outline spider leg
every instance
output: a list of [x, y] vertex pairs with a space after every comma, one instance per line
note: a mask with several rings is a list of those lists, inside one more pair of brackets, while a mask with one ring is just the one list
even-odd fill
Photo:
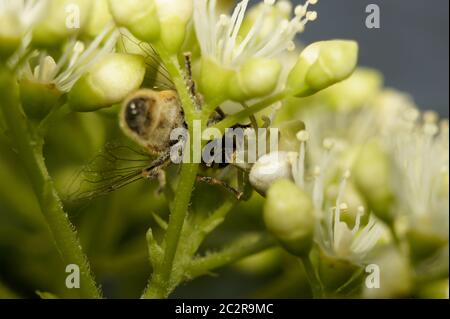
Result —
[[198, 109], [201, 109], [201, 105], [203, 104], [202, 99], [197, 90], [196, 84], [193, 78], [192, 65], [192, 56], [191, 52], [186, 52], [184, 54], [186, 73], [186, 78], [187, 84], [190, 94], [196, 105]]
[[238, 200], [240, 200], [243, 195], [242, 191], [237, 190], [225, 182], [216, 178], [207, 176], [197, 176], [197, 181], [203, 183], [210, 185], [223, 187], [224, 189], [230, 193]]

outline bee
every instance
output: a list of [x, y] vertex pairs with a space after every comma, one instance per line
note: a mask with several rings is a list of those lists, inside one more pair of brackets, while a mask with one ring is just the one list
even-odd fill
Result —
[[[161, 62], [155, 50], [147, 43], [138, 42], [127, 31], [122, 30], [121, 46], [126, 48], [130, 43], [146, 54], [146, 61], [148, 72], [146, 76], [146, 85], [152, 87], [138, 90], [129, 96], [122, 104], [118, 118], [119, 126], [126, 137], [142, 148], [140, 149], [120, 143], [110, 143], [92, 160], [80, 170], [68, 185], [66, 191], [65, 201], [69, 203], [84, 202], [105, 195], [142, 179], [152, 180], [157, 179], [162, 189], [166, 184], [165, 169], [171, 164], [170, 153], [171, 147], [178, 143], [186, 143], [182, 138], [174, 141], [170, 139], [171, 132], [177, 128], [186, 128], [183, 110], [176, 91], [167, 71]], [[198, 176], [199, 182], [222, 186], [239, 199], [242, 193], [233, 188], [226, 183], [213, 177], [205, 176]], [[190, 56], [186, 54], [186, 81], [194, 100], [200, 103], [201, 98], [197, 96], [191, 70]]]
[[[123, 132], [132, 140], [146, 149], [150, 155], [157, 156], [157, 160], [142, 171], [142, 176], [147, 179], [151, 179], [157, 177], [162, 187], [165, 185], [165, 177], [163, 169], [170, 165], [170, 152], [172, 147], [177, 144], [186, 142], [182, 136], [177, 140], [171, 139], [171, 133], [178, 128], [187, 128], [185, 122], [183, 111], [177, 93], [172, 90], [157, 91], [148, 89], [142, 89], [133, 94], [124, 101], [120, 116], [120, 126]], [[198, 176], [197, 181], [207, 184], [221, 186], [238, 198], [242, 197], [242, 192], [235, 189], [223, 181], [209, 176]], [[223, 168], [229, 165], [225, 163], [226, 152], [224, 147], [222, 150], [222, 161], [215, 166]], [[202, 162], [203, 166], [206, 168], [214, 167], [214, 163], [208, 163]], [[221, 115], [217, 113], [216, 120], [221, 119]], [[217, 143], [217, 141], [211, 141], [210, 143]], [[239, 127], [246, 127], [244, 124]]]
[[[119, 115], [119, 125], [124, 134], [136, 144], [143, 148], [143, 151], [127, 146], [111, 144], [106, 146], [104, 151], [85, 167], [79, 173], [71, 185], [68, 198], [69, 202], [89, 200], [107, 194], [139, 180], [146, 179], [157, 179], [162, 189], [166, 184], [165, 169], [171, 164], [170, 151], [172, 147], [178, 143], [186, 143], [181, 136], [179, 140], [171, 140], [171, 132], [178, 128], [186, 128], [183, 110], [176, 91], [171, 83], [166, 71], [152, 47], [148, 44], [136, 43], [147, 55], [149, 69], [158, 71], [152, 75], [153, 89], [144, 88], [133, 93], [123, 102]], [[233, 143], [233, 150], [222, 150], [222, 160], [219, 164], [211, 163], [202, 163], [204, 168], [216, 167], [222, 169], [231, 164], [238, 168], [240, 180], [248, 180], [251, 166], [247, 165], [238, 165], [229, 161], [230, 154], [232, 158], [237, 143]], [[214, 177], [206, 176], [198, 176], [197, 181], [222, 187], [238, 199], [243, 198], [243, 191], [235, 189], [225, 182]], [[186, 54], [185, 59], [187, 77], [186, 81], [196, 104], [201, 104], [201, 98], [196, 92], [195, 83], [192, 79], [190, 55]], [[224, 114], [219, 107], [208, 124], [210, 125], [224, 118]], [[237, 125], [244, 129], [250, 129], [251, 125]], [[127, 41], [132, 41], [129, 34], [125, 34]], [[224, 146], [225, 135], [220, 145]], [[90, 184], [87, 188], [83, 184]], [[211, 144], [219, 141], [210, 141]], [[240, 188], [245, 188], [241, 183]], [[161, 79], [155, 82], [155, 78]], [[257, 121], [252, 119], [253, 124]]]
[[[137, 150], [133, 147], [113, 143], [106, 146], [104, 150], [79, 172], [70, 185], [66, 201], [71, 203], [82, 202], [102, 196], [142, 179], [150, 180], [157, 179], [162, 190], [166, 184], [165, 169], [172, 164], [170, 153], [172, 147], [178, 143], [186, 143], [182, 136], [177, 140], [172, 140], [170, 135], [175, 128], [186, 128], [184, 116], [177, 93], [171, 90], [158, 91], [150, 89], [141, 89], [131, 95], [123, 102], [119, 115], [119, 124], [121, 129], [129, 139], [142, 148], [142, 150]], [[211, 185], [218, 186], [223, 188], [238, 199], [242, 198], [243, 192], [235, 189], [225, 182], [214, 177], [198, 175], [197, 181]], [[210, 164], [202, 163], [205, 169], [214, 166]], [[218, 164], [218, 168], [226, 168], [225, 164]]]
[[170, 134], [175, 128], [185, 127], [183, 112], [177, 95], [175, 91], [156, 91], [148, 89], [144, 89], [138, 91], [128, 98], [123, 104], [120, 116], [120, 127], [125, 134], [134, 141], [148, 150], [150, 154], [159, 156], [167, 152], [174, 142], [170, 140]]

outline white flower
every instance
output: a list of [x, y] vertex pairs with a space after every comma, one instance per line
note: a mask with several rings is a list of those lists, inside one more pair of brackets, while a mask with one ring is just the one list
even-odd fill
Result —
[[384, 232], [382, 224], [371, 215], [367, 224], [363, 226], [360, 221], [365, 212], [365, 208], [360, 206], [356, 215], [353, 228], [350, 228], [347, 223], [343, 221], [342, 216], [347, 213], [349, 208], [344, 199], [348, 181], [350, 177], [350, 171], [346, 170], [339, 186], [339, 190], [337, 196], [336, 201], [332, 203], [326, 199], [325, 192], [327, 167], [333, 159], [332, 155], [333, 143], [330, 141], [324, 141], [324, 154], [323, 158], [320, 162], [320, 166], [315, 166], [312, 173], [312, 184], [307, 179], [307, 175], [305, 162], [306, 156], [306, 145], [310, 138], [308, 131], [300, 131], [297, 136], [300, 142], [300, 149], [298, 154], [292, 154], [291, 158], [294, 180], [298, 186], [311, 194], [316, 214], [316, 241], [324, 251], [331, 255], [339, 258], [346, 259], [357, 264], [363, 263], [365, 256], [373, 249]]
[[11, 60], [7, 62], [10, 66], [14, 67], [17, 62], [23, 55], [26, 47], [30, 44], [32, 36], [32, 27], [36, 25], [44, 16], [48, 2], [47, 0], [0, 0], [0, 56], [5, 56]]
[[[335, 160], [331, 163], [327, 163], [328, 170], [332, 173], [338, 169], [344, 167], [352, 167], [359, 153], [358, 148], [367, 143], [373, 138], [377, 136], [378, 130], [374, 109], [371, 105], [344, 112], [331, 111], [329, 107], [319, 102], [319, 104], [314, 104], [299, 115], [304, 120], [309, 132], [315, 138], [308, 141], [308, 154], [307, 159], [314, 163], [318, 163], [324, 159], [324, 153], [331, 151], [334, 155]], [[319, 164], [322, 168], [324, 166]]]
[[448, 212], [449, 208], [448, 178], [449, 174], [449, 141], [448, 120], [443, 120], [439, 128], [438, 115], [433, 112], [425, 112], [422, 116], [416, 108], [408, 106], [399, 109], [389, 133], [384, 140], [392, 156], [395, 166], [394, 187], [398, 200], [398, 215], [407, 217], [410, 226], [448, 238], [449, 218]]
[[369, 252], [373, 249], [384, 232], [383, 226], [379, 223], [373, 215], [371, 215], [368, 223], [362, 227], [361, 222], [361, 218], [365, 213], [365, 208], [362, 206], [359, 207], [354, 226], [351, 229], [342, 219], [342, 214], [348, 213], [348, 205], [341, 200], [344, 194], [346, 181], [350, 174], [343, 177], [340, 187], [340, 191], [334, 207], [329, 208], [329, 212], [326, 217], [325, 224], [322, 228], [318, 240], [321, 246], [329, 253], [341, 258], [347, 259], [357, 263], [361, 263]]
[[[293, 49], [295, 36], [302, 31], [307, 22], [315, 20], [317, 16], [316, 12], [307, 10], [309, 5], [317, 3], [317, 0], [308, 0], [304, 5], [295, 7], [295, 17], [290, 20], [280, 17], [274, 22], [270, 14], [275, 4], [275, 0], [265, 0], [261, 12], [244, 36], [241, 29], [244, 21], [247, 8], [250, 0], [244, 0], [237, 4], [231, 17], [224, 14], [217, 17], [216, 0], [194, 0], [194, 22], [203, 57], [207, 57], [226, 68], [237, 68], [250, 58], [274, 58], [287, 49]], [[289, 4], [284, 1], [279, 1], [280, 11], [289, 8]], [[267, 30], [267, 26], [271, 26], [271, 30]]]
[[1, 25], [0, 33], [14, 32], [19, 35], [23, 35], [29, 31], [33, 25], [42, 19], [46, 7], [49, 2], [46, 0], [0, 0], [0, 27]]
[[[94, 64], [101, 59], [107, 54], [113, 51], [119, 34], [116, 30], [113, 30], [111, 26], [107, 26], [86, 48], [83, 42], [74, 40], [69, 42], [58, 62], [44, 52], [35, 52], [20, 71], [19, 78], [43, 84], [53, 84], [60, 92], [68, 92], [73, 86], [89, 69]], [[39, 63], [33, 69], [31, 61], [37, 57]]]

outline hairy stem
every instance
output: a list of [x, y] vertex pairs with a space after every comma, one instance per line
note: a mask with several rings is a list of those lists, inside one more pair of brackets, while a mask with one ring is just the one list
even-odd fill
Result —
[[89, 268], [87, 259], [83, 252], [75, 231], [67, 215], [64, 211], [62, 205], [46, 168], [43, 153], [43, 139], [40, 135], [33, 133], [20, 106], [16, 81], [9, 71], [0, 68], [0, 91], [3, 97], [0, 101], [0, 105], [9, 128], [8, 132], [18, 153], [29, 178], [39, 203], [43, 215], [59, 252], [65, 264], [76, 264], [80, 269], [80, 295], [84, 298], [100, 298], [101, 294], [97, 287]]
[[237, 205], [237, 201], [234, 199], [228, 199], [217, 209], [202, 223], [200, 227], [201, 229], [205, 229], [209, 231], [211, 231], [216, 227], [222, 223], [229, 212]]
[[200, 119], [200, 115], [197, 110], [186, 82], [178, 62], [177, 56], [169, 54], [162, 45], [156, 44], [155, 47], [174, 84], [180, 99], [186, 120], [186, 122], [191, 122], [195, 119]]
[[265, 250], [275, 245], [276, 243], [274, 239], [266, 235], [257, 234], [257, 235], [246, 236], [222, 251], [208, 255], [193, 261], [187, 272], [188, 277], [192, 279], [208, 273], [215, 269], [229, 265], [241, 259]]
[[[199, 167], [199, 163], [183, 163], [181, 169], [180, 175], [165, 237], [164, 256], [160, 273], [153, 273], [148, 286], [143, 295], [143, 298], [164, 297], [168, 294], [164, 291], [160, 291], [169, 289], [174, 261], [178, 250], [181, 233], [187, 215], [192, 193], [196, 179]], [[157, 45], [156, 47], [163, 63], [166, 67], [175, 85], [184, 111], [186, 123], [189, 129], [190, 138], [193, 139], [193, 122], [201, 118], [200, 114], [196, 109], [193, 101], [179, 66], [176, 56], [172, 56], [167, 53], [163, 47]], [[159, 285], [165, 286], [158, 289], [159, 293], [155, 294], [155, 287], [152, 287], [152, 283], [155, 283], [154, 278], [158, 278]], [[190, 147], [191, 154], [193, 152], [192, 147]]]

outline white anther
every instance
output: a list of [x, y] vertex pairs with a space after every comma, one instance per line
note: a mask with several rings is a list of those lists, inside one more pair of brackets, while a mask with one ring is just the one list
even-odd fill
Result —
[[303, 130], [298, 133], [297, 134], [296, 136], [299, 141], [304, 143], [308, 141], [310, 137], [310, 135], [308, 131], [304, 130]]

